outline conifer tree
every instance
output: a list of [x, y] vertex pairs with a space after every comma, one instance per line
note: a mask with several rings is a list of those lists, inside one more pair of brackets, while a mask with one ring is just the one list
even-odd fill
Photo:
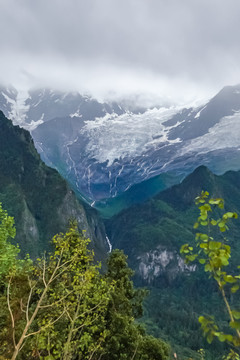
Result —
[[105, 340], [104, 349], [105, 350], [101, 358], [103, 360], [123, 360], [127, 359], [144, 360], [164, 360], [168, 358], [169, 350], [168, 346], [162, 341], [151, 336], [147, 336], [143, 327], [134, 320], [142, 316], [143, 311], [142, 304], [143, 300], [147, 293], [144, 289], [135, 289], [131, 280], [134, 273], [128, 266], [127, 261], [127, 256], [120, 250], [114, 250], [108, 260], [108, 270], [106, 276], [110, 281], [115, 281], [115, 285], [111, 293], [111, 298], [108, 307], [106, 318], [106, 327], [109, 332]]

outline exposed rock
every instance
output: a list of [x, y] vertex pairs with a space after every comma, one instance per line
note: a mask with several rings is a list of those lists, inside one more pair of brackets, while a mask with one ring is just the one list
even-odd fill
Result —
[[164, 249], [160, 246], [155, 249], [144, 253], [137, 258], [139, 261], [138, 274], [147, 284], [151, 284], [154, 280], [162, 275], [167, 273], [169, 280], [174, 280], [179, 273], [184, 272], [191, 272], [196, 270], [196, 265], [187, 265], [184, 261], [179, 255], [176, 251], [171, 251]]

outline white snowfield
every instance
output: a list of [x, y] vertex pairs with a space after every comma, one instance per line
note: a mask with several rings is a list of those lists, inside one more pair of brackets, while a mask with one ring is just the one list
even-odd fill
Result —
[[191, 141], [185, 146], [181, 150], [179, 157], [187, 153], [194, 152], [201, 154], [207, 153], [210, 151], [225, 149], [230, 148], [236, 148], [240, 147], [240, 111], [236, 111], [234, 115], [230, 116], [223, 117], [216, 125], [209, 129], [209, 132], [202, 136], [198, 137]]
[[101, 163], [108, 161], [108, 166], [111, 166], [116, 159], [136, 157], [144, 153], [149, 149], [155, 147], [161, 143], [168, 144], [180, 142], [180, 139], [170, 140], [168, 138], [168, 134], [171, 128], [179, 126], [180, 122], [173, 126], [165, 126], [163, 123], [168, 120], [174, 115], [180, 111], [182, 108], [165, 108], [148, 110], [142, 114], [127, 113], [119, 116], [115, 114], [113, 115], [108, 114], [104, 117], [95, 119], [95, 121], [86, 121], [81, 133], [88, 137], [88, 143], [86, 149], [90, 157], [97, 159]]

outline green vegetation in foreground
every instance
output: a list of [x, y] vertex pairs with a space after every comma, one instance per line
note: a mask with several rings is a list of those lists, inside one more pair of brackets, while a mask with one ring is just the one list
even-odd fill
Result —
[[34, 262], [28, 257], [19, 260], [19, 249], [9, 241], [15, 237], [15, 231], [13, 219], [0, 207], [0, 360], [25, 360], [38, 359], [53, 360], [57, 359], [66, 360], [86, 359], [90, 360], [126, 360], [130, 359], [141, 360], [168, 360], [169, 351], [168, 347], [163, 341], [146, 334], [143, 327], [135, 322], [135, 318], [142, 315], [142, 300], [146, 291], [135, 289], [130, 278], [133, 273], [127, 264], [126, 257], [121, 250], [116, 250], [110, 255], [106, 274], [102, 275], [99, 270], [101, 265], [93, 263], [93, 252], [88, 249], [89, 240], [78, 232], [76, 223], [71, 224], [68, 231], [54, 236], [52, 240], [54, 249], [53, 253], [45, 255]]
[[236, 270], [228, 273], [226, 269], [228, 267], [231, 256], [231, 248], [226, 237], [219, 236], [215, 237], [216, 229], [222, 234], [229, 230], [229, 223], [230, 219], [238, 219], [237, 213], [230, 211], [224, 213], [220, 217], [216, 216], [215, 209], [224, 209], [224, 201], [220, 198], [209, 198], [209, 193], [206, 191], [202, 191], [200, 196], [197, 197], [195, 201], [200, 213], [198, 218], [194, 225], [195, 229], [203, 228], [203, 232], [197, 232], [195, 238], [195, 244], [184, 244], [181, 248], [181, 252], [184, 256], [187, 263], [193, 262], [197, 260], [199, 264], [203, 265], [205, 272], [216, 281], [219, 291], [222, 297], [229, 320], [228, 326], [223, 327], [219, 326], [218, 319], [211, 315], [198, 317], [204, 334], [206, 336], [208, 343], [212, 343], [213, 339], [216, 338], [221, 342], [225, 342], [231, 345], [231, 350], [225, 358], [239, 360], [240, 358], [240, 303], [238, 297], [234, 299], [234, 295], [238, 292], [240, 285], [239, 264]]

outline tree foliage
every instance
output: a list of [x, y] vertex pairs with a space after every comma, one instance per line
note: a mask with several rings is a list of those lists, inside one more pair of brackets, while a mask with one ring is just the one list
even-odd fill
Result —
[[0, 265], [1, 263], [0, 270], [0, 279], [9, 272], [11, 268], [13, 268], [16, 263], [16, 258], [19, 252], [19, 248], [13, 245], [12, 245], [10, 241], [7, 240], [12, 239], [15, 237], [16, 231], [14, 225], [14, 219], [7, 214], [6, 210], [3, 209], [1, 203], [0, 204]]
[[[100, 276], [97, 265], [93, 265], [93, 254], [87, 247], [89, 240], [84, 238], [77, 230], [76, 224], [72, 224], [66, 234], [56, 235], [53, 239], [55, 250], [52, 255], [37, 260], [36, 265], [29, 261], [26, 267], [26, 261], [21, 261], [22, 265], [14, 273], [10, 271], [5, 277], [5, 288], [6, 300], [2, 298], [3, 304], [7, 305], [8, 313], [2, 332], [6, 334], [4, 343], [1, 348], [13, 360], [18, 357], [24, 359], [36, 356], [41, 359], [71, 359], [80, 354], [87, 358], [100, 347], [104, 339], [104, 314], [109, 298], [110, 291], [113, 284], [109, 283]], [[0, 339], [4, 339], [3, 333]]]
[[168, 356], [168, 346], [161, 341], [145, 334], [144, 329], [135, 322], [135, 318], [141, 315], [144, 291], [134, 289], [131, 279], [132, 271], [127, 265], [126, 256], [120, 251], [114, 251], [109, 258], [107, 274], [100, 274], [100, 265], [94, 263], [94, 253], [88, 249], [89, 240], [83, 234], [78, 231], [76, 223], [72, 222], [67, 232], [58, 234], [52, 239], [54, 250], [53, 254], [47, 254], [33, 262], [27, 256], [23, 261], [18, 258], [19, 248], [9, 241], [16, 235], [13, 220], [0, 206], [0, 244], [1, 248], [0, 269], [1, 290], [0, 297], [0, 359], [41, 359], [50, 360], [57, 359], [66, 360], [85, 359], [98, 360], [119, 359], [152, 360], [156, 359], [165, 360]]
[[195, 230], [202, 226], [206, 231], [196, 233], [194, 245], [184, 244], [181, 248], [181, 252], [184, 256], [187, 263], [198, 260], [199, 264], [203, 265], [205, 270], [216, 282], [223, 299], [229, 318], [229, 331], [221, 330], [213, 316], [200, 316], [199, 320], [202, 329], [209, 343], [211, 343], [215, 337], [221, 342], [228, 342], [234, 347], [226, 358], [229, 359], [240, 359], [235, 350], [240, 347], [240, 305], [237, 298], [233, 303], [233, 294], [237, 293], [240, 287], [240, 276], [239, 271], [227, 272], [226, 268], [229, 264], [231, 256], [231, 248], [226, 238], [222, 234], [229, 230], [229, 224], [232, 219], [238, 219], [237, 213], [229, 211], [219, 216], [219, 210], [224, 210], [224, 200], [220, 198], [209, 198], [209, 193], [206, 191], [202, 191], [201, 195], [196, 198], [196, 204], [200, 211], [199, 217], [194, 225]]

